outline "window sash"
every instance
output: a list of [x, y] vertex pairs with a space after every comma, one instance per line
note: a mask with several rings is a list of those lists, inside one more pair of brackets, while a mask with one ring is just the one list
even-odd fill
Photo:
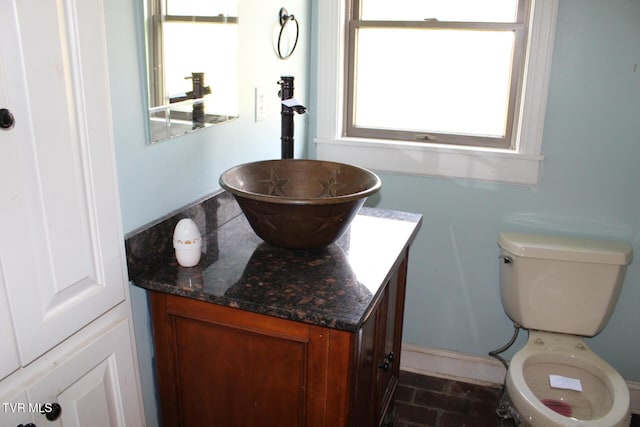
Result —
[[[526, 40], [528, 29], [530, 0], [519, 0], [517, 18], [515, 22], [451, 22], [433, 20], [415, 21], [369, 21], [360, 19], [360, 0], [353, 0], [347, 34], [347, 55], [346, 68], [344, 134], [348, 137], [383, 139], [457, 145], [515, 149], [515, 136], [518, 123], [518, 107], [520, 101], [524, 70]], [[503, 136], [471, 135], [466, 134], [393, 129], [359, 126], [355, 125], [356, 113], [356, 79], [357, 37], [359, 29], [404, 29], [486, 31], [512, 32], [514, 36], [514, 46], [511, 63], [511, 70], [506, 122]]]
[[[146, 4], [148, 20], [146, 24], [149, 50], [147, 60], [151, 63], [150, 72], [154, 75], [148, 75], [149, 87], [149, 102], [151, 107], [164, 106], [169, 105], [166, 77], [164, 45], [164, 23], [198, 23], [210, 25], [238, 24], [238, 17], [221, 13], [214, 16], [204, 15], [200, 16], [173, 14], [167, 14], [171, 9], [172, 2], [168, 0], [148, 0]], [[221, 10], [232, 12], [232, 8], [225, 2], [221, 2]]]

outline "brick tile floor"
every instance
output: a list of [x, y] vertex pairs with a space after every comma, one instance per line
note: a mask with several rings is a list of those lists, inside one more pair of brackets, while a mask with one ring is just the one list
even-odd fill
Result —
[[[503, 420], [496, 415], [496, 410], [501, 394], [501, 386], [482, 386], [432, 377], [401, 371], [399, 383], [396, 395], [396, 420], [393, 427], [514, 427], [514, 422], [510, 420]], [[634, 414], [630, 427], [640, 427], [640, 417]]]

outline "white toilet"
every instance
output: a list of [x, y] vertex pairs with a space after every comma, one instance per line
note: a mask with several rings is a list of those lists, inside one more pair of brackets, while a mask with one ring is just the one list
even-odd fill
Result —
[[529, 330], [528, 342], [512, 359], [507, 372], [506, 390], [512, 406], [523, 426], [571, 426], [628, 427], [630, 423], [630, 406], [629, 391], [623, 378], [606, 362], [589, 349], [583, 338], [597, 335], [608, 322], [619, 296], [627, 266], [632, 260], [632, 246], [622, 242], [579, 239], [519, 233], [500, 233], [498, 243], [501, 249], [500, 288], [502, 303], [506, 313], [515, 323]]

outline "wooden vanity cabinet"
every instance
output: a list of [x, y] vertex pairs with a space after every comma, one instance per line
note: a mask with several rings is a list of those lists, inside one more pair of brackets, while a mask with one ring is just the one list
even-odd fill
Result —
[[398, 380], [407, 262], [406, 255], [395, 267], [378, 300], [373, 302], [369, 316], [358, 331], [350, 332], [297, 322], [179, 296], [153, 291], [151, 296], [157, 370], [163, 421], [164, 426], [323, 426], [327, 427], [384, 425], [392, 411], [393, 399]]

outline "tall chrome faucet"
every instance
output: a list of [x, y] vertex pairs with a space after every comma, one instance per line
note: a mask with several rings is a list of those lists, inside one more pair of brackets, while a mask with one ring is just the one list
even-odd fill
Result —
[[304, 114], [307, 108], [294, 102], [285, 102], [288, 100], [296, 100], [293, 98], [294, 90], [294, 76], [281, 76], [281, 79], [278, 83], [281, 87], [279, 94], [282, 102], [281, 109], [281, 155], [282, 159], [292, 159], [294, 155], [294, 113]]

